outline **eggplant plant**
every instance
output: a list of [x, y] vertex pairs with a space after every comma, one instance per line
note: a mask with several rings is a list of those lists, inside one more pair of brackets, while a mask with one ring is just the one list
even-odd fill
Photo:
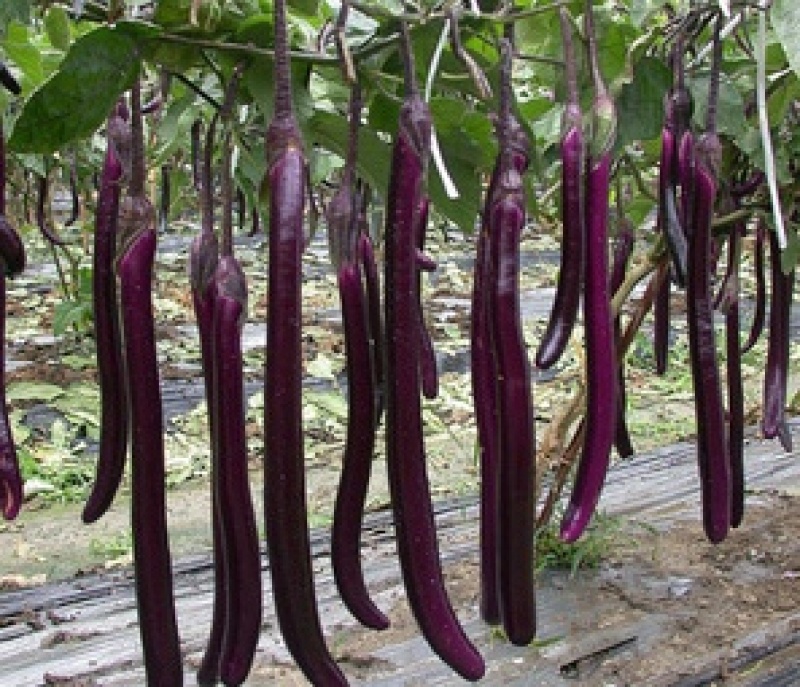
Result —
[[[738, 29], [713, 4], [655, 5], [631, 18], [598, 2], [409, 7], [402, 12], [379, 3], [342, 3], [337, 17], [322, 3], [195, 2], [166, 0], [128, 10], [124, 3], [79, 3], [71, 8], [76, 30], [56, 33], [52, 22], [0, 20], [2, 48], [0, 107], [10, 155], [0, 155], [0, 307], [7, 305], [6, 279], [22, 271], [29, 248], [14, 227], [31, 223], [55, 257], [91, 246], [94, 335], [101, 403], [99, 451], [82, 519], [91, 524], [110, 509], [130, 470], [134, 562], [147, 684], [181, 685], [184, 667], [173, 594], [165, 499], [164, 425], [153, 296], [158, 236], [178, 232], [175, 197], [194, 199], [182, 218], [201, 226], [187, 253], [208, 413], [215, 598], [198, 683], [244, 684], [255, 659], [263, 612], [261, 555], [247, 469], [257, 456], [263, 464], [265, 542], [278, 628], [291, 655], [312, 684], [343, 685], [348, 682], [317, 606], [307, 499], [303, 385], [304, 252], [314, 236], [316, 198], [330, 197], [324, 215], [342, 313], [347, 384], [347, 429], [331, 530], [331, 565], [342, 601], [359, 623], [380, 631], [392, 621], [374, 598], [360, 544], [375, 461], [385, 458], [401, 575], [413, 616], [432, 651], [463, 679], [477, 681], [487, 668], [449, 595], [439, 548], [426, 447], [426, 403], [445, 403], [443, 370], [437, 368], [436, 332], [421, 293], [422, 272], [438, 268], [430, 227], [453, 223], [476, 241], [470, 297], [470, 374], [480, 482], [479, 580], [481, 618], [517, 645], [528, 646], [536, 635], [535, 529], [550, 522], [563, 487], [575, 475], [559, 531], [568, 543], [582, 536], [599, 506], [615, 443], [622, 459], [635, 451], [624, 410], [637, 404], [636, 390], [624, 388], [626, 356], [652, 308], [655, 373], [666, 374], [683, 301], [693, 382], [702, 524], [711, 543], [720, 543], [745, 516], [745, 353], [768, 334], [760, 432], [790, 450], [793, 440], [787, 420], [791, 306], [797, 257], [798, 106], [779, 89], [800, 61], [790, 23], [779, 10], [741, 6]], [[263, 452], [248, 453], [241, 340], [251, 278], [236, 257], [234, 231], [243, 232], [250, 212], [253, 234], [266, 233], [266, 347]], [[554, 298], [541, 335], [529, 327], [521, 304], [527, 240], [551, 225], [561, 242]], [[0, 383], [0, 506], [6, 519], [16, 517], [25, 498], [3, 387]], [[534, 413], [531, 365], [554, 376], [570, 365], [570, 341], [579, 352], [580, 380], [558, 414]], [[747, 41], [732, 33], [763, 26], [768, 13], [774, 27], [772, 59], [751, 70]], [[756, 308], [744, 343], [741, 335], [742, 263], [752, 236]], [[714, 317], [715, 299], [725, 316], [725, 396]], [[621, 34], [632, 39], [624, 61], [602, 51]], [[68, 198], [69, 218], [57, 227], [52, 221], [52, 198]], [[383, 229], [371, 232], [365, 217], [372, 206], [385, 208]], [[783, 141], [775, 156], [754, 154], [757, 135], [766, 154], [776, 131]], [[617, 205], [617, 242], [610, 251], [610, 202]], [[572, 36], [581, 16], [584, 53]], [[91, 214], [94, 235], [77, 235]], [[715, 258], [727, 241], [724, 273]], [[94, 185], [86, 161], [98, 168]]]

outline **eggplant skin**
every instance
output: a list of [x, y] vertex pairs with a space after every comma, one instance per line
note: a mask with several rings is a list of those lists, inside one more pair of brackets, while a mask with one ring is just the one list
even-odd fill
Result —
[[792, 448], [792, 437], [785, 418], [790, 346], [790, 325], [792, 298], [795, 278], [795, 269], [785, 274], [781, 265], [780, 250], [775, 233], [770, 231], [771, 301], [769, 319], [769, 334], [766, 365], [764, 380], [762, 431], [765, 438], [771, 439], [778, 437], [785, 451], [790, 452]]
[[570, 338], [578, 313], [585, 256], [585, 211], [583, 187], [584, 147], [584, 138], [579, 126], [574, 126], [567, 131], [561, 142], [562, 174], [562, 239], [561, 262], [555, 298], [546, 330], [536, 353], [535, 364], [539, 369], [548, 369], [560, 359]]
[[534, 567], [535, 491], [533, 482], [535, 446], [530, 368], [522, 331], [519, 303], [519, 242], [525, 222], [524, 202], [521, 177], [514, 167], [506, 169], [503, 164], [498, 182], [498, 191], [489, 216], [491, 243], [492, 276], [489, 291], [491, 299], [492, 335], [497, 360], [498, 374], [497, 394], [499, 403], [500, 449], [498, 565], [499, 608], [503, 626], [509, 641], [518, 646], [526, 646], [534, 639], [536, 627]]
[[82, 513], [82, 520], [87, 523], [95, 522], [107, 511], [116, 495], [124, 472], [128, 443], [127, 396], [117, 296], [117, 285], [113, 266], [116, 244], [120, 203], [120, 185], [123, 175], [122, 163], [109, 139], [101, 177], [95, 225], [92, 282], [94, 305], [94, 328], [97, 351], [98, 378], [101, 396], [101, 432], [95, 481]]
[[245, 682], [250, 671], [260, 632], [262, 613], [261, 564], [258, 535], [248, 476], [241, 336], [247, 298], [244, 274], [234, 256], [225, 256], [220, 259], [214, 279], [213, 372], [216, 408], [214, 412], [216, 424], [215, 448], [218, 464], [215, 487], [218, 518], [222, 529], [223, 553], [226, 596], [224, 631], [220, 652], [220, 676], [225, 685], [239, 685]]
[[616, 426], [617, 368], [610, 300], [607, 260], [607, 223], [611, 158], [606, 154], [590, 166], [587, 175], [586, 207], [587, 227], [584, 294], [587, 382], [586, 432], [573, 490], [561, 524], [560, 538], [572, 543], [579, 538], [592, 518], [598, 502], [608, 467]]
[[344, 262], [338, 269], [338, 282], [344, 323], [348, 388], [348, 414], [347, 437], [340, 482], [335, 504], [332, 532], [332, 558], [335, 581], [343, 601], [355, 618], [366, 627], [382, 631], [389, 626], [389, 621], [369, 597], [361, 563], [360, 540], [364, 509], [372, 466], [377, 420], [375, 409], [375, 376], [370, 359], [369, 318], [358, 262]]
[[710, 281], [711, 265], [711, 227], [716, 195], [716, 184], [713, 161], [708, 159], [713, 153], [713, 141], [702, 137], [697, 144], [697, 162], [694, 168], [693, 207], [693, 231], [690, 237], [687, 288], [687, 312], [689, 345], [696, 409], [698, 466], [700, 475], [703, 523], [707, 538], [713, 543], [718, 543], [725, 539], [730, 528], [731, 512], [731, 472], [716, 346]]
[[24, 245], [18, 232], [4, 215], [0, 215], [0, 258], [3, 260], [5, 273], [9, 276], [15, 276], [24, 270], [26, 259]]
[[131, 472], [133, 551], [139, 620], [148, 687], [174, 687], [183, 683], [182, 664], [172, 584], [172, 569], [167, 532], [162, 408], [151, 294], [156, 241], [155, 216], [151, 205], [144, 198], [134, 198], [133, 202], [145, 220], [137, 234], [131, 236], [116, 265], [118, 275], [125, 362], [129, 378], [137, 381], [129, 387], [131, 427]]
[[4, 518], [10, 521], [15, 519], [19, 513], [23, 498], [23, 483], [9, 421], [7, 404], [5, 394], [5, 352], [4, 348], [5, 336], [6, 302], [6, 275], [0, 270], [0, 509]]
[[411, 609], [423, 635], [437, 655], [467, 680], [479, 680], [486, 670], [480, 655], [468, 639], [451, 606], [444, 587], [425, 463], [421, 411], [421, 384], [419, 366], [419, 322], [417, 292], [418, 265], [416, 232], [423, 174], [429, 150], [431, 120], [427, 107], [418, 94], [412, 93], [403, 103], [394, 147], [387, 201], [385, 303], [385, 314], [387, 361], [386, 432], [388, 473], [401, 569]]
[[302, 428], [301, 257], [304, 244], [303, 220], [306, 195], [304, 161], [297, 128], [293, 121], [276, 119], [268, 131], [270, 208], [267, 346], [265, 377], [265, 471], [264, 500], [266, 535], [276, 614], [287, 648], [308, 679], [314, 684], [346, 685], [347, 681], [325, 646], [314, 590], [307, 517]]
[[748, 352], [759, 340], [765, 326], [766, 296], [765, 257], [766, 227], [763, 219], [758, 222], [756, 232], [754, 252], [754, 268], [756, 284], [755, 303], [753, 318], [748, 336], [742, 348], [742, 353]]

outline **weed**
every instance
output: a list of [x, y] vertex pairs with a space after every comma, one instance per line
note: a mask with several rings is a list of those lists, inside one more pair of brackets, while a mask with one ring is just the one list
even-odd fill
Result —
[[90, 550], [93, 555], [106, 559], [113, 559], [128, 555], [132, 550], [132, 535], [130, 531], [123, 531], [106, 538], [100, 539], [92, 539], [90, 543]]
[[621, 526], [620, 518], [598, 512], [584, 534], [577, 542], [570, 544], [563, 541], [558, 534], [560, 517], [555, 517], [536, 533], [537, 570], [552, 569], [567, 569], [573, 574], [580, 569], [596, 569], [608, 555]]

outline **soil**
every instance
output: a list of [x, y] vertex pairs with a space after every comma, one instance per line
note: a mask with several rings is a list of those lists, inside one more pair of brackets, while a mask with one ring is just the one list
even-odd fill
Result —
[[[632, 686], [681, 684], [683, 678], [715, 673], [725, 679], [725, 685], [748, 684], [755, 671], [770, 667], [741, 660], [737, 653], [743, 640], [759, 642], [762, 651], [775, 652], [792, 632], [797, 643], [800, 629], [800, 497], [767, 493], [749, 511], [744, 525], [719, 546], [709, 545], [696, 522], [677, 522], [665, 531], [630, 523], [616, 536], [600, 569], [575, 575], [550, 571], [540, 577], [540, 594], [546, 598], [554, 593], [568, 600], [559, 609], [568, 615], [568, 634], [578, 640], [548, 642], [554, 631], [540, 620], [540, 648], [532, 647], [535, 661], [553, 664], [552, 675], [560, 675], [564, 684]], [[402, 647], [419, 633], [404, 597], [397, 598], [388, 611], [392, 627], [380, 633], [353, 627], [337, 632], [329, 641], [346, 674], [371, 685], [383, 684], [396, 669], [386, 647]], [[454, 606], [462, 618], [474, 616], [478, 598], [478, 562], [473, 557], [445, 567], [447, 585]], [[488, 670], [489, 684], [556, 685], [543, 674], [540, 682], [513, 650]], [[264, 659], [255, 664], [252, 684], [302, 685], [307, 683], [291, 664]], [[503, 642], [485, 628], [475, 640], [483, 651], [493, 643]], [[579, 607], [569, 607], [574, 594], [583, 600]], [[457, 677], [434, 684], [463, 684]], [[414, 679], [390, 684], [425, 684]], [[591, 612], [591, 606], [603, 610], [600, 618]], [[793, 664], [784, 662], [777, 666], [782, 669]]]

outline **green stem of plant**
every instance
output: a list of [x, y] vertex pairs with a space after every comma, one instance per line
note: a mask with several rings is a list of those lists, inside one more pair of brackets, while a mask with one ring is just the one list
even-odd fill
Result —
[[60, 284], [63, 295], [66, 298], [71, 298], [71, 294], [70, 287], [68, 282], [58, 253], [57, 247], [53, 242], [48, 242], [50, 247]]

